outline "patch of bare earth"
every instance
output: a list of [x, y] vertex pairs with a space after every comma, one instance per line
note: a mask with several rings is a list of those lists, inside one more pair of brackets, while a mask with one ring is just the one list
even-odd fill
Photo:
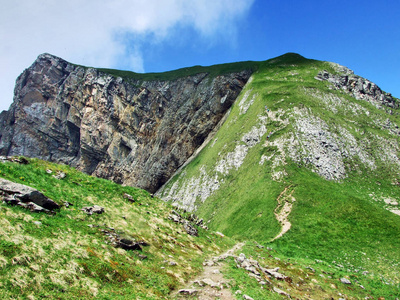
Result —
[[294, 189], [291, 190], [289, 185], [281, 193], [278, 197], [277, 200], [278, 204], [274, 212], [276, 218], [281, 225], [282, 227], [280, 233], [271, 240], [272, 241], [273, 241], [283, 236], [286, 232], [290, 230], [291, 226], [291, 223], [290, 223], [288, 218], [290, 213], [291, 213], [293, 202], [295, 202], [295, 198], [292, 195], [294, 191]]
[[186, 288], [180, 290], [176, 293], [172, 295], [172, 298], [184, 298], [188, 299], [192, 298], [196, 299], [205, 300], [217, 299], [226, 300], [236, 299], [233, 295], [229, 287], [230, 287], [229, 281], [224, 278], [222, 272], [223, 266], [224, 268], [226, 258], [234, 256], [234, 253], [243, 247], [244, 243], [239, 243], [226, 252], [218, 256], [213, 257], [203, 263], [204, 268], [203, 272], [187, 284]]

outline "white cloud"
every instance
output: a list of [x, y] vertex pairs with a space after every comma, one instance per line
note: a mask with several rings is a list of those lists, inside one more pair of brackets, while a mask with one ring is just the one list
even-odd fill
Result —
[[134, 44], [118, 37], [126, 34], [132, 34], [142, 38], [150, 37], [158, 42], [162, 42], [170, 38], [170, 32], [178, 26], [191, 27], [204, 39], [210, 39], [234, 34], [236, 19], [246, 14], [252, 4], [253, 0], [237, 0], [233, 2], [229, 0], [70, 0], [66, 1], [52, 0], [1, 0], [0, 22], [0, 110], [7, 109], [12, 101], [12, 92], [16, 77], [35, 60], [40, 53], [48, 52], [78, 64], [111, 68], [124, 62], [124, 68], [139, 72], [143, 71], [143, 54], [140, 48], [140, 41]]

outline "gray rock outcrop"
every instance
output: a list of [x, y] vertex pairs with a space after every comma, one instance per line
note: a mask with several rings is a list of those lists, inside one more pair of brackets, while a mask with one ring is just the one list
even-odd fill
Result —
[[103, 207], [96, 205], [92, 205], [94, 206], [87, 207], [83, 207], [81, 210], [87, 214], [87, 215], [100, 214], [104, 213], [105, 211]]
[[172, 80], [152, 80], [148, 81], [116, 77], [93, 68], [87, 68], [75, 65], [49, 54], [41, 54], [35, 62], [17, 78], [14, 96], [14, 101], [9, 110], [0, 113], [0, 155], [22, 155], [67, 164], [87, 173], [112, 180], [118, 183], [137, 186], [155, 192], [186, 161], [203, 142], [228, 110], [251, 75], [251, 70], [215, 76], [205, 73], [201, 73]]
[[42, 193], [35, 189], [25, 185], [17, 183], [1, 178], [0, 179], [0, 194], [4, 196], [4, 202], [14, 205], [19, 205], [29, 209], [32, 211], [37, 212], [47, 211], [60, 208], [60, 207], [57, 203], [43, 195]]
[[325, 70], [319, 72], [315, 79], [330, 82], [335, 89], [340, 89], [344, 90], [358, 100], [364, 100], [369, 102], [373, 104], [378, 107], [382, 105], [387, 107], [396, 109], [399, 108], [399, 103], [393, 98], [391, 94], [383, 92], [376, 84], [360, 76], [354, 75], [348, 68], [346, 74], [340, 74], [336, 75], [330, 73]]

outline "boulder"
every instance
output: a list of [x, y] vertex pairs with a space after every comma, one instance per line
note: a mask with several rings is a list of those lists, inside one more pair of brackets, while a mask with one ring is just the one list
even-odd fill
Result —
[[276, 287], [273, 287], [273, 291], [279, 294], [290, 298], [290, 295], [282, 290]]
[[[46, 197], [42, 193], [35, 189], [25, 185], [17, 183], [1, 178], [0, 179], [0, 192], [5, 196], [4, 200], [10, 204], [14, 204], [16, 205], [20, 202], [24, 203], [28, 203], [30, 202], [47, 210], [59, 209], [60, 207], [56, 202]], [[36, 211], [36, 207], [34, 210]]]
[[134, 197], [129, 194], [125, 193], [123, 194], [123, 198], [127, 199], [128, 201], [133, 203], [133, 202], [137, 201], [133, 198]]
[[190, 235], [194, 236], [198, 236], [198, 232], [196, 228], [187, 221], [186, 220], [183, 224], [183, 226], [186, 232]]
[[223, 233], [219, 232], [215, 232], [215, 234], [221, 237], [225, 237], [225, 235]]
[[125, 239], [121, 239], [116, 241], [116, 247], [123, 248], [121, 249], [128, 250], [139, 250], [141, 251], [142, 249], [138, 242], [135, 242], [131, 240]]
[[60, 180], [60, 179], [64, 179], [66, 176], [66, 174], [64, 172], [60, 171], [58, 171], [56, 175], [52, 175], [53, 178]]
[[31, 211], [32, 212], [48, 212], [50, 211], [32, 202], [27, 202], [29, 203], [20, 203], [24, 205], [20, 205], [24, 207], [25, 207]]
[[104, 208], [97, 205], [94, 205], [90, 207], [83, 207], [81, 210], [85, 212], [86, 214], [91, 215], [95, 213], [97, 214], [101, 214], [105, 212]]
[[349, 279], [345, 278], [340, 278], [340, 280], [343, 284], [347, 284], [350, 285], [351, 283], [351, 281]]
[[182, 289], [178, 291], [179, 294], [186, 295], [196, 295], [198, 292], [198, 290], [192, 289]]

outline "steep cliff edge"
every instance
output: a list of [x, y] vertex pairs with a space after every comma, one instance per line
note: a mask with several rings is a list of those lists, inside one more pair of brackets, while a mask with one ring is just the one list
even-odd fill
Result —
[[41, 54], [35, 62], [17, 78], [14, 96], [14, 101], [9, 110], [0, 114], [0, 155], [23, 155], [71, 165], [84, 172], [125, 184], [137, 186], [154, 192], [183, 164], [202, 143], [231, 106], [252, 73], [250, 68], [235, 72], [227, 72], [223, 74], [209, 74], [205, 68], [199, 73], [167, 80], [143, 80], [138, 73], [134, 78], [113, 76], [110, 72], [74, 65], [60, 58], [47, 54]]

